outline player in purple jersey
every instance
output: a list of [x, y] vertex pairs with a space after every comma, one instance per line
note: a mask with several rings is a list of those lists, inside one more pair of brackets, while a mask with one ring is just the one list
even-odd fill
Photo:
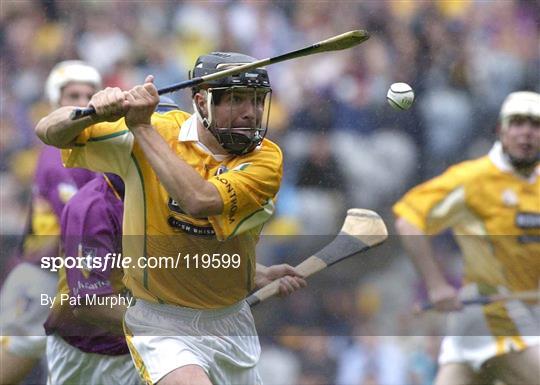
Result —
[[[54, 384], [140, 384], [140, 378], [132, 362], [122, 329], [122, 319], [126, 309], [135, 299], [128, 296], [121, 281], [123, 274], [121, 267], [112, 268], [111, 264], [118, 265], [116, 261], [121, 258], [122, 224], [124, 186], [121, 178], [114, 174], [100, 175], [80, 189], [65, 207], [61, 217], [61, 242], [64, 257], [85, 257], [84, 267], [62, 268], [58, 288], [53, 308], [45, 324], [46, 333], [51, 336], [47, 343], [47, 362], [50, 382]], [[179, 108], [172, 99], [162, 97], [156, 111], [162, 113]], [[91, 268], [99, 262], [100, 267]]]
[[61, 269], [57, 295], [52, 299], [53, 309], [45, 325], [46, 332], [50, 336], [47, 342], [47, 357], [50, 383], [55, 384], [113, 385], [118, 384], [141, 384], [139, 376], [132, 362], [122, 329], [122, 320], [125, 310], [135, 301], [128, 294], [122, 282], [123, 271], [118, 262], [121, 258], [124, 184], [120, 178], [112, 173], [99, 176], [82, 187], [66, 206], [61, 217], [61, 238], [64, 259], [82, 257], [80, 265]]
[[[94, 173], [81, 169], [67, 169], [63, 167], [59, 149], [46, 146], [40, 154], [32, 188], [32, 198], [28, 223], [17, 255], [19, 262], [7, 278], [0, 293], [0, 328], [3, 334], [0, 338], [0, 384], [12, 384], [21, 381], [45, 352], [46, 338], [42, 327], [50, 308], [41, 305], [41, 294], [54, 295], [56, 289], [57, 275], [45, 269], [41, 269], [39, 264], [42, 258], [58, 255], [59, 218], [64, 206], [80, 187], [96, 176]], [[49, 76], [46, 85], [46, 94], [53, 108], [61, 106], [86, 106], [93, 94], [101, 88], [101, 77], [95, 69], [79, 61], [64, 61], [54, 67]]]

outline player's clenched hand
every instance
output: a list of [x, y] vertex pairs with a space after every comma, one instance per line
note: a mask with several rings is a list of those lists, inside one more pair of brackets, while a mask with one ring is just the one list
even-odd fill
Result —
[[287, 264], [282, 264], [278, 265], [262, 268], [257, 267], [255, 282], [257, 288], [261, 288], [278, 279], [280, 280], [279, 291], [279, 296], [283, 297], [289, 295], [299, 289], [307, 286], [307, 283], [302, 275], [296, 271], [293, 267]]
[[464, 306], [459, 298], [457, 290], [451, 286], [446, 284], [430, 289], [428, 293], [430, 301], [434, 306], [435, 309], [439, 311], [446, 312], [459, 310]]
[[159, 96], [156, 88], [153, 83], [154, 77], [150, 75], [147, 76], [143, 85], [139, 85], [124, 93], [128, 104], [128, 109], [125, 118], [128, 128], [133, 129], [140, 125], [151, 125], [151, 117], [154, 112], [159, 101]]
[[93, 95], [87, 107], [94, 107], [95, 111], [94, 120], [97, 122], [101, 122], [106, 121], [113, 122], [123, 117], [127, 110], [127, 103], [123, 91], [117, 87], [112, 88], [108, 87]]

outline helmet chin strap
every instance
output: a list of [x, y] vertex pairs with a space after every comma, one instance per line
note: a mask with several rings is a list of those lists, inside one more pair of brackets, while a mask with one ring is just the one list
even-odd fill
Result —
[[212, 126], [212, 111], [211, 107], [212, 97], [212, 92], [202, 91], [206, 94], [207, 102], [208, 117], [203, 117], [201, 112], [199, 108], [195, 102], [195, 100], [192, 100], [193, 107], [196, 114], [199, 120], [207, 130], [208, 129]]

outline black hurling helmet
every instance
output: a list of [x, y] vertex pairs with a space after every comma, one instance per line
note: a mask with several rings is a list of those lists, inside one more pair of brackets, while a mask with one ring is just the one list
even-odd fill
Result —
[[[244, 73], [206, 82], [199, 86], [192, 88], [193, 95], [202, 89], [206, 90], [208, 114], [204, 116], [194, 101], [194, 108], [198, 117], [206, 128], [210, 131], [224, 149], [232, 154], [242, 155], [250, 152], [260, 145], [265, 136], [267, 131], [271, 97], [271, 89], [267, 71], [263, 68], [256, 68]], [[256, 61], [255, 58], [242, 54], [230, 52], [212, 52], [212, 53], [200, 56], [196, 62], [190, 78], [199, 77], [237, 66]], [[253, 127], [232, 127], [234, 93], [252, 91], [253, 101], [267, 107], [266, 119], [263, 119], [265, 114], [264, 108], [261, 116], [256, 118]], [[215, 105], [219, 104], [226, 93], [232, 93], [230, 100], [231, 112], [228, 127], [217, 127], [213, 118]]]

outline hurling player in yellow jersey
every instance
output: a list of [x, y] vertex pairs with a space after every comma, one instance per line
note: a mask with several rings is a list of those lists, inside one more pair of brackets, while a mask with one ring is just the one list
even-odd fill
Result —
[[[125, 270], [125, 284], [137, 299], [136, 305], [128, 309], [124, 320], [128, 345], [141, 375], [147, 383], [164, 385], [259, 384], [260, 380], [256, 369], [260, 348], [250, 309], [242, 299], [257, 286], [282, 276], [282, 293], [288, 293], [304, 285], [305, 281], [289, 266], [282, 265], [266, 268], [255, 264], [255, 247], [263, 224], [272, 214], [282, 175], [282, 155], [278, 146], [265, 138], [268, 107], [271, 91], [267, 70], [260, 68], [236, 76], [214, 81], [193, 89], [194, 116], [178, 110], [160, 114], [153, 113], [159, 98], [151, 75], [142, 84], [126, 92], [116, 88], [108, 88], [96, 94], [89, 103], [97, 110], [94, 116], [73, 121], [68, 117], [74, 108], [59, 109], [38, 123], [35, 131], [44, 142], [63, 148], [65, 165], [116, 173], [125, 181], [123, 258], [133, 258], [133, 264]], [[193, 71], [195, 77], [256, 60], [248, 56], [235, 53], [215, 52], [198, 58]], [[155, 266], [156, 261], [165, 263], [164, 257], [171, 257], [171, 265]]]
[[[503, 103], [500, 115], [499, 138], [487, 156], [450, 167], [445, 173], [414, 188], [395, 204], [396, 228], [405, 246], [426, 283], [430, 300], [437, 310], [454, 312], [450, 315], [451, 335], [444, 338], [439, 359], [440, 367], [435, 385], [490, 383], [496, 379], [508, 384], [540, 384], [540, 313], [538, 304], [528, 304], [516, 301], [463, 308], [462, 300], [468, 297], [505, 292], [538, 290], [540, 273], [540, 94], [526, 91], [511, 93]], [[464, 286], [459, 293], [446, 281], [434, 257], [427, 235], [438, 233], [452, 227], [464, 259]]]

